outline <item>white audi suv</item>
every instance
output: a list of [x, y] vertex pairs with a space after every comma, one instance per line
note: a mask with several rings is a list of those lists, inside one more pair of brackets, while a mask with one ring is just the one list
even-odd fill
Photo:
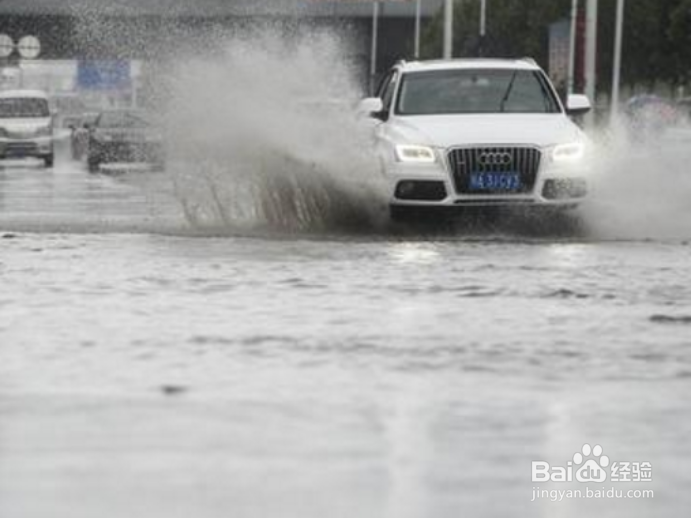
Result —
[[589, 99], [582, 95], [570, 95], [564, 107], [547, 75], [533, 60], [462, 59], [457, 60], [399, 63], [383, 78], [375, 97], [363, 100], [359, 109], [375, 118], [379, 157], [391, 189], [390, 208], [392, 217], [405, 216], [413, 209], [440, 207], [507, 205], [550, 206], [557, 208], [572, 208], [585, 198], [588, 188], [589, 167], [586, 162], [587, 138], [571, 117], [585, 113], [590, 109]]

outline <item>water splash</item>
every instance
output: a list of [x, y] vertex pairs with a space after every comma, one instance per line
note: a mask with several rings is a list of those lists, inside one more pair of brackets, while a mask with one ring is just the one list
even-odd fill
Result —
[[372, 131], [363, 120], [357, 118], [354, 107], [360, 95], [355, 72], [344, 60], [346, 42], [327, 32], [314, 31], [306, 34], [278, 34], [264, 32], [226, 41], [224, 52], [210, 59], [190, 59], [177, 66], [172, 76], [172, 93], [167, 109], [170, 149], [170, 166], [176, 193], [189, 223], [198, 228], [218, 228], [267, 227], [284, 230], [311, 230], [372, 227], [386, 215], [384, 180], [376, 158]]
[[593, 195], [583, 209], [584, 218], [593, 237], [599, 239], [621, 239], [690, 240], [690, 126], [669, 128], [665, 133], [646, 140], [635, 139], [624, 129], [617, 130], [607, 135], [601, 134], [595, 139], [598, 147]]

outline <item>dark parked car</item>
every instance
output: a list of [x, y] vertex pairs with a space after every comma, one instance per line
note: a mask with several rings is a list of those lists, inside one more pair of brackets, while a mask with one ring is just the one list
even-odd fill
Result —
[[94, 122], [89, 127], [87, 157], [89, 172], [97, 172], [103, 163], [148, 163], [159, 169], [163, 169], [165, 160], [162, 135], [159, 127], [153, 123], [150, 117], [141, 111], [131, 110], [108, 110], [100, 113]]

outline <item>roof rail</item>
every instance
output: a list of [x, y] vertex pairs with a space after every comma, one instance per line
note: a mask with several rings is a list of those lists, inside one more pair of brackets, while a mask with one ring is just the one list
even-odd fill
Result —
[[525, 56], [525, 57], [520, 58], [520, 60], [524, 61], [532, 65], [539, 66], [534, 58]]

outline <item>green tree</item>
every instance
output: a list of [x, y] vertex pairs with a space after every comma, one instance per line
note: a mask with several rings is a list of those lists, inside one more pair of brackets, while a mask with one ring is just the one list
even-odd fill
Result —
[[[483, 55], [495, 57], [534, 57], [542, 66], [547, 66], [548, 54], [548, 38], [549, 24], [569, 16], [571, 1], [567, 0], [487, 0], [487, 12], [486, 39], [481, 43], [479, 35], [480, 0], [456, 0], [454, 11], [454, 37], [453, 48], [455, 57], [477, 57], [482, 49]], [[441, 10], [428, 25], [423, 38], [422, 52], [425, 57], [439, 57], [442, 50], [442, 28], [443, 14]]]
[[644, 0], [626, 2], [625, 19], [623, 31], [623, 49], [622, 76], [623, 82], [633, 84], [644, 82], [652, 88], [658, 78], [664, 77], [669, 58], [665, 52], [664, 43], [666, 39], [664, 21], [666, 17], [665, 12], [669, 7], [671, 0]]
[[673, 55], [672, 59], [674, 71], [674, 80], [679, 85], [686, 84], [689, 88], [690, 78], [690, 58], [691, 40], [690, 36], [691, 0], [678, 0], [677, 4], [670, 12], [668, 32], [668, 38]]
[[[660, 80], [674, 85], [690, 84], [690, 0], [627, 0], [625, 4], [621, 77], [624, 85], [646, 84], [652, 87]], [[548, 63], [548, 33], [550, 24], [569, 17], [571, 0], [487, 0], [487, 37], [484, 43], [484, 55], [496, 57], [533, 57], [545, 68]], [[454, 33], [453, 49], [456, 57], [476, 56], [479, 52], [479, 18], [480, 0], [455, 0]], [[609, 92], [611, 84], [616, 0], [598, 0], [599, 13], [597, 69], [599, 90]], [[422, 42], [422, 53], [425, 58], [440, 57], [442, 50], [442, 30], [443, 14], [441, 10], [427, 25]], [[582, 0], [582, 10], [586, 1]]]

